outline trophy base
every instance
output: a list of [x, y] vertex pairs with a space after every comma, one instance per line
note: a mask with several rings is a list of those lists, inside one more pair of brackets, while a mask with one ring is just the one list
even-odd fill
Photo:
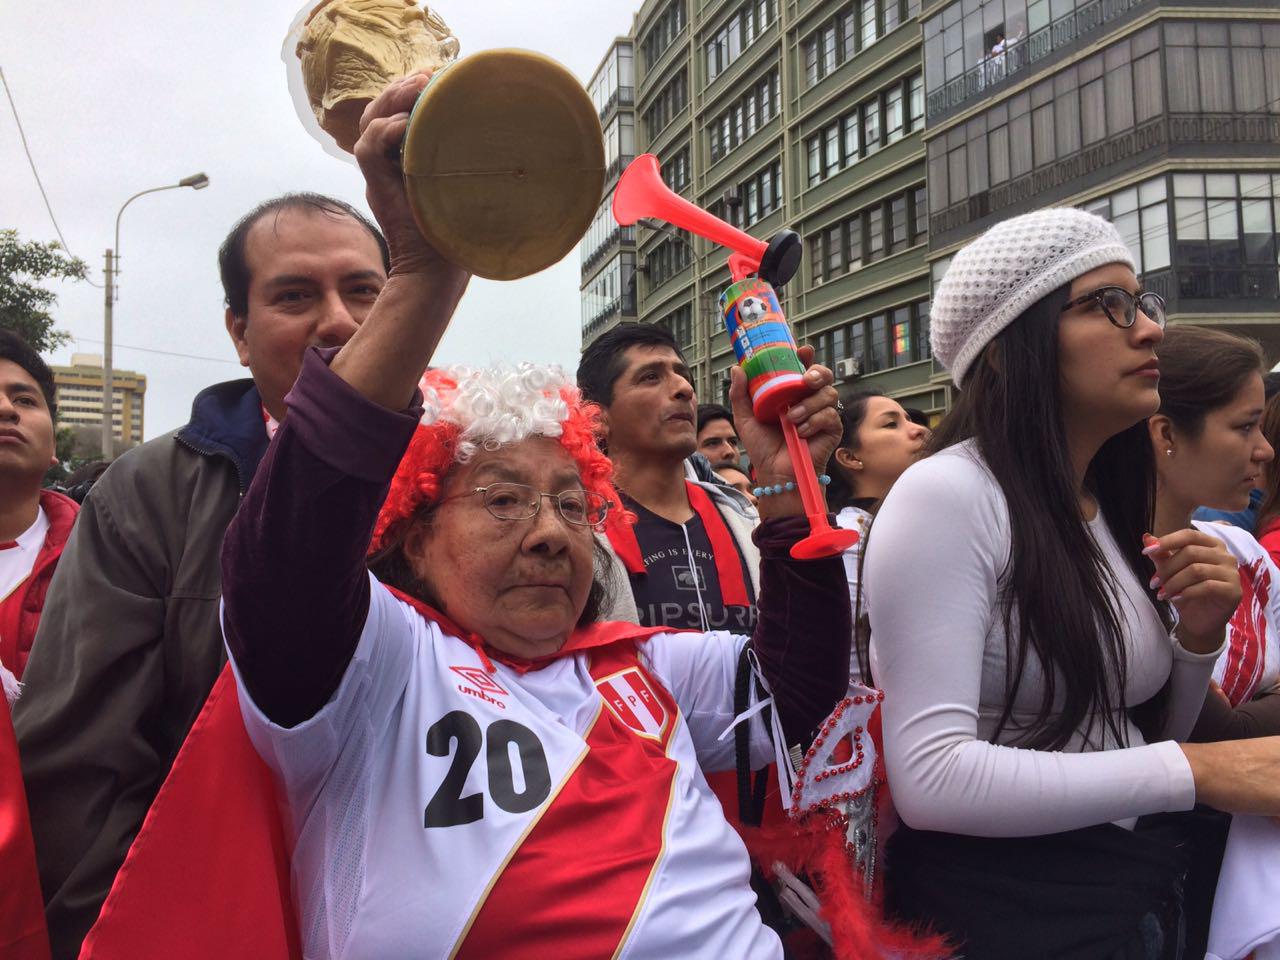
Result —
[[448, 260], [480, 277], [498, 280], [518, 279], [549, 267], [567, 255], [586, 232], [601, 202], [604, 179], [604, 149], [599, 119], [589, 95], [573, 75], [558, 63], [537, 53], [519, 50], [489, 50], [465, 57], [436, 74], [420, 96], [411, 115], [403, 149], [402, 164], [409, 198], [421, 234]]

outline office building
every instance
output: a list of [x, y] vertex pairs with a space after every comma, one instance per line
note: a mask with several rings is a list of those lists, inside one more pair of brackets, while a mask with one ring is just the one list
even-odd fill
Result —
[[[57, 406], [57, 427], [92, 427], [100, 433], [103, 415], [103, 360], [100, 355], [76, 353], [69, 366], [51, 366], [54, 378]], [[135, 372], [113, 368], [113, 432], [116, 443], [122, 447], [131, 447], [143, 442], [146, 376]]]
[[[632, 153], [655, 152], [669, 187], [763, 240], [786, 227], [802, 234], [805, 256], [800, 272], [781, 293], [797, 337], [836, 371], [842, 390], [875, 387], [937, 417], [950, 406], [955, 390], [929, 353], [929, 295], [954, 251], [997, 220], [1048, 205], [1077, 205], [1113, 220], [1137, 255], [1144, 283], [1166, 296], [1173, 321], [1212, 324], [1259, 337], [1272, 359], [1280, 359], [1277, 227], [1280, 223], [1280, 8], [1265, 0], [1221, 7], [1221, 16], [1150, 0], [649, 0], [637, 12], [630, 36], [617, 39], [591, 84], [607, 127], [625, 115], [609, 160], [623, 167]], [[729, 281], [724, 251], [681, 231], [617, 227], [608, 215], [609, 195], [583, 247], [583, 342], [621, 321], [657, 322], [669, 326], [687, 354], [701, 398], [723, 400], [733, 359], [716, 300]]]

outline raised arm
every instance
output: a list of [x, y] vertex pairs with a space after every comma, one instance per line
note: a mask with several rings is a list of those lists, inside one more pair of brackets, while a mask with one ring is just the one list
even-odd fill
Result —
[[367, 199], [385, 233], [392, 254], [389, 278], [363, 325], [339, 352], [309, 352], [297, 383], [286, 400], [289, 411], [227, 533], [223, 553], [224, 632], [242, 680], [259, 708], [275, 723], [291, 727], [314, 715], [335, 691], [359, 639], [369, 605], [365, 556], [380, 505], [421, 413], [414, 398], [418, 382], [448, 324], [470, 276], [443, 260], [423, 239], [414, 225], [396, 158], [411, 106], [428, 78], [423, 73], [394, 83], [367, 108], [355, 154], [367, 181]]

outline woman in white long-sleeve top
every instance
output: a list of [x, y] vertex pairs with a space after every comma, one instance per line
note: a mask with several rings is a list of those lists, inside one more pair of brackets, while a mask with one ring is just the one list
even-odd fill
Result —
[[1152, 452], [1143, 421], [1159, 408], [1157, 349], [1164, 333], [1163, 301], [1140, 288], [1131, 255], [1110, 223], [1080, 211], [1052, 208], [998, 224], [955, 256], [932, 304], [932, 348], [964, 392], [931, 444], [935, 453], [903, 474], [880, 508], [864, 566], [874, 682], [883, 689], [884, 747], [893, 799], [904, 824], [885, 852], [888, 905], [901, 918], [927, 922], [956, 939], [966, 958], [1174, 958], [1185, 956], [1183, 888], [1189, 868], [1185, 830], [1177, 819], [1147, 816], [1190, 809], [1198, 801], [1227, 810], [1280, 813], [1280, 740], [1181, 745], [1197, 718], [1228, 619], [1241, 597], [1235, 562], [1218, 541], [1193, 528], [1150, 539], [1154, 493]]

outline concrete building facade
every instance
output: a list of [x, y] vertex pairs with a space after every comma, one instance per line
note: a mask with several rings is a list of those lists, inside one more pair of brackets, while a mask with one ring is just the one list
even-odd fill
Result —
[[[71, 366], [52, 366], [58, 410], [56, 427], [91, 427], [100, 432], [103, 418], [103, 360], [99, 354], [73, 354]], [[143, 442], [146, 376], [129, 370], [113, 369], [113, 431], [116, 442], [123, 447], [135, 446]]]
[[[812, 344], [846, 390], [875, 387], [937, 417], [950, 406], [955, 390], [929, 353], [929, 295], [956, 249], [997, 220], [1046, 205], [1077, 205], [1111, 218], [1136, 252], [1145, 284], [1166, 297], [1173, 322], [1211, 323], [1259, 337], [1273, 360], [1280, 359], [1280, 11], [1271, 0], [1191, 6], [1143, 0], [645, 0], [627, 37], [616, 40], [591, 86], [601, 104], [631, 100], [631, 147], [658, 155], [668, 187], [762, 239], [788, 227], [804, 238], [805, 263], [781, 294], [799, 341]], [[668, 325], [687, 354], [701, 399], [723, 400], [733, 359], [716, 300], [729, 281], [724, 251], [681, 231], [617, 227], [608, 215], [612, 176], [600, 217], [583, 246], [583, 343], [619, 321]], [[608, 63], [625, 46], [628, 50], [629, 84]], [[620, 106], [601, 111], [607, 129]]]

